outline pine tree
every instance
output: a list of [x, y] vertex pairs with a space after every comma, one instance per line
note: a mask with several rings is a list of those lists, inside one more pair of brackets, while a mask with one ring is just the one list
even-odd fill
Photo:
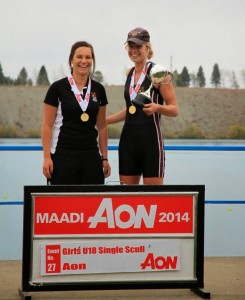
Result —
[[0, 62], [0, 83], [1, 85], [5, 84], [5, 78], [1, 64]]
[[175, 86], [181, 86], [180, 83], [180, 75], [179, 75], [177, 70], [174, 70], [173, 75], [173, 82]]
[[233, 70], [232, 75], [232, 80], [231, 87], [235, 89], [238, 89], [239, 87], [239, 85], [236, 78], [235, 72]]
[[190, 83], [192, 87], [197, 87], [198, 86], [197, 81], [197, 76], [195, 72], [191, 73], [190, 73], [189, 77], [190, 75]]
[[187, 68], [185, 67], [184, 67], [180, 75], [181, 77], [182, 86], [187, 87], [189, 87], [190, 81], [190, 76]]
[[27, 85], [28, 83], [28, 75], [26, 70], [25, 67], [23, 67], [20, 72], [15, 82], [16, 85]]
[[221, 76], [218, 64], [216, 63], [213, 68], [213, 70], [211, 78], [211, 84], [216, 88], [220, 86], [221, 78]]
[[45, 67], [46, 66], [42, 66], [39, 72], [37, 79], [37, 85], [50, 85], [47, 73]]
[[243, 84], [244, 88], [245, 86], [245, 69], [243, 69], [243, 71], [242, 69], [240, 73]]
[[180, 72], [180, 75], [176, 69], [173, 73], [173, 79], [175, 86], [179, 87], [183, 87], [184, 85], [181, 74]]
[[205, 87], [206, 84], [205, 79], [205, 78], [202, 66], [200, 66], [198, 70], [197, 77], [197, 83], [199, 87]]

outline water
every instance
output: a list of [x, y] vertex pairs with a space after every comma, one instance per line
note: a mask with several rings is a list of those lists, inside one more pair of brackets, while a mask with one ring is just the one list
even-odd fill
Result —
[[[244, 186], [245, 170], [244, 166], [245, 158], [245, 151], [232, 152], [228, 151], [166, 151], [166, 169], [165, 184], [172, 185], [193, 185], [198, 184], [205, 185], [205, 195], [206, 201], [211, 201], [215, 200], [224, 201], [224, 204], [205, 204], [205, 256], [245, 256], [245, 203], [239, 204], [235, 202], [227, 203], [227, 200], [235, 201], [240, 200], [245, 200], [245, 190]], [[42, 174], [42, 151], [0, 151], [0, 202], [23, 201], [23, 186], [28, 185], [46, 185], [46, 181]], [[21, 259], [22, 237], [23, 205], [0, 205], [0, 259]], [[245, 141], [228, 141], [167, 140], [164, 144], [205, 144], [212, 145], [225, 143], [230, 145], [239, 144], [245, 144]], [[117, 151], [109, 151], [109, 158], [112, 169], [112, 173], [110, 177], [107, 181], [108, 184], [115, 184], [119, 183], [118, 171], [118, 160]], [[16, 145], [23, 144], [40, 145], [40, 139], [0, 139], [0, 144]], [[111, 140], [109, 144], [118, 144], [118, 140]]]

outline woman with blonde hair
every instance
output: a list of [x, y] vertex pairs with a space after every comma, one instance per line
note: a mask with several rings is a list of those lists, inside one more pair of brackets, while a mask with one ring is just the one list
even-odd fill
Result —
[[134, 100], [140, 92], [144, 92], [148, 90], [152, 82], [149, 75], [154, 63], [150, 61], [153, 55], [153, 51], [150, 42], [150, 36], [148, 30], [138, 27], [129, 32], [126, 43], [126, 47], [130, 60], [135, 64], [128, 72], [124, 92], [124, 96], [126, 103], [126, 108], [118, 112], [107, 117], [107, 124], [111, 124], [123, 121], [125, 121], [120, 138], [119, 147], [119, 169], [120, 181], [126, 184], [139, 184], [142, 175], [143, 177], [143, 184], [147, 184], [158, 185], [163, 183], [165, 164], [165, 155], [160, 120], [161, 122], [161, 116], [176, 117], [179, 112], [177, 101], [173, 86], [171, 74], [168, 74], [161, 83], [154, 84], [150, 91], [150, 101], [141, 108], [135, 105]]

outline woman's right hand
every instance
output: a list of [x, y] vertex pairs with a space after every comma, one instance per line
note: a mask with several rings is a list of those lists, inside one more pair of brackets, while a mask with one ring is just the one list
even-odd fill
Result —
[[43, 173], [46, 178], [49, 179], [52, 177], [53, 169], [53, 162], [51, 158], [45, 158], [43, 164]]

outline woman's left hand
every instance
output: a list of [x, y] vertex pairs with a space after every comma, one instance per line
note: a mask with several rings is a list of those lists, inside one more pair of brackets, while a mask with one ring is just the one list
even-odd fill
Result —
[[109, 177], [111, 174], [111, 168], [109, 162], [107, 160], [103, 160], [103, 166], [104, 174], [105, 178]]
[[158, 104], [151, 102], [153, 103], [146, 104], [144, 105], [143, 110], [145, 114], [149, 116], [156, 112], [157, 112], [157, 110]]

